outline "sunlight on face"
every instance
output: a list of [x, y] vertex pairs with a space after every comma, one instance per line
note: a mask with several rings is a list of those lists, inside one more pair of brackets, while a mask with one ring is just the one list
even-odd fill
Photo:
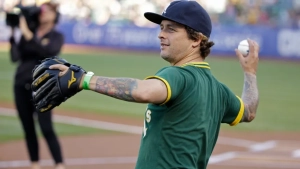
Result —
[[175, 22], [170, 21], [166, 20], [163, 20], [160, 25], [161, 29], [161, 30], [158, 37], [160, 40], [161, 50], [160, 54], [162, 58], [171, 63], [181, 59], [182, 58], [186, 56], [189, 51], [190, 49], [191, 51], [192, 42], [188, 37], [187, 33], [184, 26]]

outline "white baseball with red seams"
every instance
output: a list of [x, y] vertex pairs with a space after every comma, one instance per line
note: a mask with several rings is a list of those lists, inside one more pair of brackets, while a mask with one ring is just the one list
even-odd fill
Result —
[[249, 45], [247, 40], [243, 40], [239, 43], [238, 48], [238, 50], [242, 53], [244, 57], [248, 55], [249, 51]]

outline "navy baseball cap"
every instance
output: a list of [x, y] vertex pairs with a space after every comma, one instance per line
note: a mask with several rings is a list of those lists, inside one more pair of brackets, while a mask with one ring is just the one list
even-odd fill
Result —
[[161, 15], [155, 13], [149, 12], [144, 13], [145, 18], [157, 24], [161, 24], [162, 20], [170, 20], [189, 27], [195, 30], [196, 31], [201, 33], [207, 37], [210, 37], [211, 32], [212, 28], [211, 20], [208, 14], [204, 8], [197, 2], [196, 1], [184, 0], [174, 0], [174, 1], [170, 3]]

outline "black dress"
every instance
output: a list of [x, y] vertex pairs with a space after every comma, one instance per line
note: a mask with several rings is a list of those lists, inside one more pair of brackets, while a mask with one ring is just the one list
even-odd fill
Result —
[[[27, 148], [30, 158], [32, 162], [37, 162], [39, 159], [39, 148], [37, 139], [37, 135], [35, 131], [34, 120], [34, 114], [35, 110], [34, 105], [32, 101], [32, 93], [31, 89], [32, 77], [32, 71], [35, 66], [40, 63], [39, 61], [49, 57], [58, 56], [64, 43], [64, 36], [59, 32], [53, 29], [49, 33], [45, 34], [41, 39], [37, 38], [35, 34], [31, 40], [27, 41], [22, 35], [19, 43], [16, 43], [14, 37], [10, 38], [11, 49], [10, 50], [11, 62], [17, 62], [18, 64], [14, 79], [14, 96], [15, 102], [19, 117], [21, 121], [23, 129], [25, 133], [25, 137]], [[60, 145], [52, 125], [51, 115], [51, 111], [43, 113], [38, 113], [37, 115], [40, 127], [43, 134], [46, 140], [52, 155], [54, 159], [55, 163], [62, 163], [62, 155]]]

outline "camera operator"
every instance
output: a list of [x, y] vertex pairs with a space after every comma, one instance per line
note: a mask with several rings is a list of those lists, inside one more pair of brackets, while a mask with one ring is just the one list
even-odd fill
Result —
[[[27, 148], [32, 164], [32, 169], [40, 169], [39, 160], [39, 149], [37, 135], [35, 131], [34, 120], [34, 116], [35, 108], [32, 101], [32, 92], [31, 88], [32, 78], [32, 71], [36, 65], [40, 63], [39, 61], [49, 57], [53, 57], [59, 54], [64, 43], [64, 36], [55, 29], [58, 19], [59, 14], [57, 11], [57, 5], [53, 3], [47, 2], [40, 6], [39, 19], [39, 23], [37, 29], [33, 32], [29, 29], [28, 24], [24, 16], [20, 16], [19, 24], [19, 28], [21, 32], [21, 40], [17, 43], [14, 36], [15, 32], [13, 27], [12, 30], [12, 35], [10, 38], [11, 49], [10, 50], [10, 54], [12, 62], [19, 62], [15, 75], [14, 84], [14, 98], [19, 117], [24, 131]], [[44, 113], [38, 113], [37, 115], [39, 124], [43, 135], [46, 140], [51, 153], [56, 165], [56, 169], [64, 169], [61, 147], [53, 127], [51, 117], [53, 112], [49, 111]]]

